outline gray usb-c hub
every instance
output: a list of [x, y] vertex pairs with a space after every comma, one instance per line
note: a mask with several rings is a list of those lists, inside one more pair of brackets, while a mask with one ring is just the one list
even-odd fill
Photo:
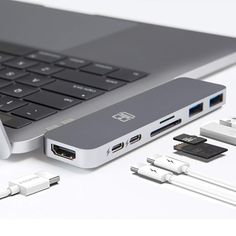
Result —
[[45, 136], [45, 151], [47, 156], [70, 164], [82, 168], [94, 168], [104, 164], [165, 134], [218, 108], [225, 103], [225, 97], [226, 88], [221, 85], [188, 78], [178, 78], [145, 92], [87, 116], [63, 126], [50, 131]]

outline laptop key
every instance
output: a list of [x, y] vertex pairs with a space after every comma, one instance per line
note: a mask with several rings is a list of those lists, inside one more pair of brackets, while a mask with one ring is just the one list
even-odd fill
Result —
[[85, 85], [108, 91], [115, 89], [121, 86], [125, 85], [125, 82], [120, 81], [113, 79], [107, 78], [100, 76], [90, 74], [67, 69], [54, 75], [57, 78]]
[[39, 52], [30, 53], [32, 54], [27, 55], [27, 59], [28, 58], [39, 61], [49, 63], [55, 63], [57, 61], [62, 59], [63, 57], [63, 56], [49, 52], [41, 51], [37, 51]]
[[112, 66], [108, 65], [107, 65], [96, 63], [95, 64], [89, 65], [85, 67], [81, 68], [81, 72], [82, 71], [94, 74], [100, 75], [104, 75], [112, 72], [113, 71], [117, 70], [119, 68], [115, 67]]
[[7, 53], [19, 56], [21, 56], [31, 53], [36, 50], [29, 47], [19, 45], [10, 43], [8, 42], [4, 42], [0, 41], [0, 52], [2, 52]]
[[51, 75], [64, 69], [61, 68], [53, 65], [45, 64], [39, 64], [41, 65], [37, 65], [30, 68], [28, 68], [28, 71], [44, 75]]
[[0, 78], [6, 79], [9, 80], [14, 80], [24, 76], [28, 74], [27, 73], [21, 70], [19, 70], [11, 68], [6, 68], [0, 71]]
[[12, 112], [12, 114], [25, 118], [35, 121], [37, 121], [44, 118], [56, 113], [56, 110], [46, 107], [34, 104], [30, 104], [28, 105], [23, 107], [16, 110]]
[[5, 114], [0, 112], [0, 118], [2, 122], [5, 126], [7, 126], [11, 128], [18, 129], [26, 126], [32, 123], [31, 121], [23, 118], [8, 114]]
[[1, 53], [0, 54], [0, 63], [2, 63], [9, 60], [13, 58], [13, 57], [7, 54]]
[[40, 87], [47, 84], [52, 82], [56, 80], [50, 77], [34, 74], [31, 74], [29, 75], [24, 77], [17, 80], [18, 83], [20, 83], [28, 85], [35, 87]]
[[18, 59], [11, 60], [4, 63], [4, 65], [5, 65], [16, 68], [17, 69], [25, 69], [29, 67], [33, 66], [37, 64], [37, 62], [23, 58], [16, 58]]
[[38, 91], [38, 89], [33, 87], [21, 84], [16, 83], [4, 88], [0, 89], [0, 93], [14, 97], [19, 98], [21, 98], [36, 92]]
[[1, 88], [5, 87], [11, 84], [11, 81], [7, 81], [7, 80], [0, 79], [0, 88]]
[[91, 99], [100, 95], [104, 93], [103, 91], [96, 89], [73, 83], [61, 81], [57, 80], [57, 81], [46, 86], [41, 89], [43, 89], [59, 93], [67, 95], [84, 100], [86, 100]]
[[120, 69], [120, 70], [113, 72], [112, 73], [108, 75], [108, 77], [121, 80], [128, 82], [131, 82], [142, 78], [148, 75], [147, 74], [147, 73], [142, 72], [138, 71], [134, 71], [126, 69]]
[[0, 66], [0, 70], [4, 69], [4, 68], [1, 64]]
[[67, 58], [67, 59], [57, 62], [56, 65], [64, 67], [73, 69], [77, 69], [83, 66], [90, 64], [90, 62], [86, 60], [75, 58]]
[[9, 112], [20, 107], [27, 105], [27, 102], [19, 100], [20, 99], [16, 99], [11, 97], [6, 96], [4, 97], [0, 97], [0, 111], [7, 112]]
[[69, 97], [69, 96], [53, 93], [46, 91], [42, 91], [40, 92], [29, 96], [24, 99], [25, 100], [35, 103], [36, 103], [50, 107], [60, 110], [63, 110], [80, 103], [81, 101], [77, 99]]

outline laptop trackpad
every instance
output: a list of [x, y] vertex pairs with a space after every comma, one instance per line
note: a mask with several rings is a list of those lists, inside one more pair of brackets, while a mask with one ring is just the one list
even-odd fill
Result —
[[[137, 25], [137, 23], [130, 22], [108, 18], [77, 13], [47, 8], [40, 6], [16, 2], [4, 1], [0, 3], [0, 40], [8, 41], [34, 47], [55, 51], [62, 51], [101, 38], [132, 27]], [[10, 13], [11, 17], [8, 17]]]

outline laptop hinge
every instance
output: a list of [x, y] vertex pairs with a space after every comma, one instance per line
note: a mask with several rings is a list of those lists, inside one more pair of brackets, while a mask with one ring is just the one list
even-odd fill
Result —
[[12, 151], [12, 147], [7, 135], [7, 134], [1, 120], [0, 121], [0, 159], [6, 159], [11, 155]]

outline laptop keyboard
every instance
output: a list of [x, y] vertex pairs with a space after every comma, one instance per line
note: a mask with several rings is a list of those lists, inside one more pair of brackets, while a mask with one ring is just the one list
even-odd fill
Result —
[[105, 93], [147, 76], [145, 72], [136, 71], [96, 62], [79, 58], [75, 58], [13, 44], [0, 41], [0, 118], [5, 126], [17, 129], [24, 127], [61, 111], [77, 105], [88, 100], [93, 99]]

